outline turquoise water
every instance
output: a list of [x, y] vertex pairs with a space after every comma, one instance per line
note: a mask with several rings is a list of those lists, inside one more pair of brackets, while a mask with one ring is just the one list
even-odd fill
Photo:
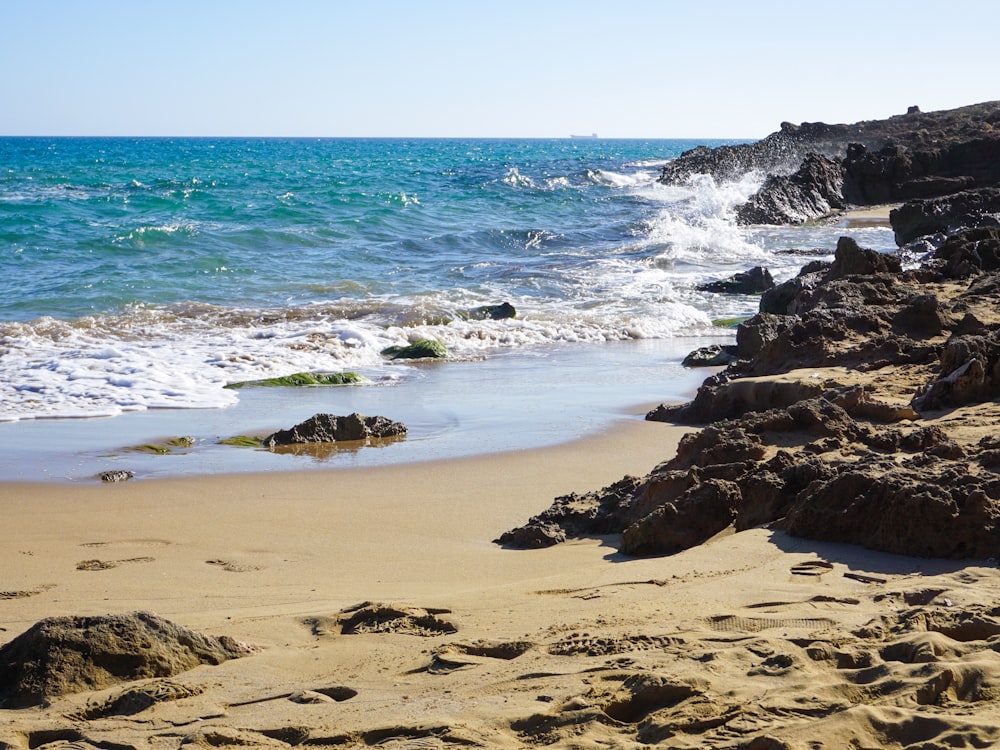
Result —
[[[787, 249], [833, 248], [843, 228], [736, 227], [731, 211], [759, 186], [762, 174], [724, 185], [699, 175], [683, 186], [663, 186], [654, 181], [662, 164], [695, 145], [720, 143], [696, 140], [222, 139], [0, 138], [0, 423], [0, 449], [20, 439], [12, 424], [46, 418], [65, 432], [65, 417], [111, 417], [150, 410], [233, 407], [242, 397], [229, 383], [307, 371], [355, 370], [371, 385], [405, 386], [416, 400], [428, 375], [418, 367], [385, 361], [383, 348], [428, 337], [444, 342], [455, 361], [483, 363], [501, 355], [526, 362], [544, 352], [621, 342], [680, 341], [729, 335], [710, 324], [713, 318], [752, 314], [757, 299], [698, 293], [696, 284], [763, 263], [780, 279], [794, 274], [803, 258]], [[514, 304], [517, 318], [497, 321], [469, 318], [470, 309], [502, 302]], [[873, 228], [850, 231], [865, 246], [892, 249], [891, 230]]]

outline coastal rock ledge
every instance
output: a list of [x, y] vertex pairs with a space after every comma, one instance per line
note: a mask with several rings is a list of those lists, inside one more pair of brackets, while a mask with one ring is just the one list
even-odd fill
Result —
[[992, 101], [950, 110], [923, 113], [915, 106], [906, 113], [883, 120], [863, 121], [851, 124], [783, 123], [780, 129], [760, 141], [711, 149], [700, 146], [665, 164], [659, 181], [668, 184], [682, 184], [694, 174], [708, 174], [720, 181], [733, 181], [752, 171], [769, 175], [758, 192], [736, 211], [738, 221], [745, 224], [793, 224], [828, 217], [850, 207], [933, 199], [962, 191], [986, 189], [1000, 183], [1000, 102]]
[[[504, 546], [529, 548], [551, 545], [570, 538], [618, 535], [618, 549], [626, 555], [669, 555], [702, 543], [721, 532], [766, 527], [802, 538], [855, 544], [884, 552], [925, 557], [986, 559], [1000, 557], [1000, 209], [995, 196], [1000, 185], [1000, 139], [992, 127], [1000, 121], [1000, 102], [929, 115], [913, 112], [882, 125], [790, 127], [762, 144], [693, 152], [664, 171], [675, 178], [688, 168], [727, 170], [743, 157], [757, 167], [769, 153], [776, 158], [782, 139], [796, 148], [820, 145], [832, 150], [842, 138], [865, 138], [879, 159], [861, 146], [851, 147], [847, 158], [864, 165], [865, 194], [891, 198], [925, 192], [889, 215], [901, 251], [883, 255], [842, 236], [832, 263], [810, 263], [794, 278], [763, 293], [759, 314], [739, 325], [727, 368], [706, 379], [691, 403], [657, 406], [646, 419], [702, 427], [681, 439], [677, 453], [643, 477], [627, 477], [601, 490], [558, 497], [549, 508], [494, 540]], [[886, 196], [874, 185], [878, 159], [895, 185]], [[857, 178], [847, 171], [844, 185], [858, 195]], [[815, 158], [810, 168], [834, 186]], [[915, 260], [912, 247], [931, 249]]]

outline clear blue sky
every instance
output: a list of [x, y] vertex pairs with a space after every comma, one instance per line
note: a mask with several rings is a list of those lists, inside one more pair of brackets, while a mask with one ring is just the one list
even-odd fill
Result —
[[0, 0], [0, 135], [508, 136], [545, 137], [595, 132], [604, 137], [760, 137], [777, 129], [781, 120], [843, 122], [887, 117], [915, 104], [927, 112], [1000, 98], [999, 3], [995, 0], [842, 0], [838, 2], [719, 0], [274, 0]]

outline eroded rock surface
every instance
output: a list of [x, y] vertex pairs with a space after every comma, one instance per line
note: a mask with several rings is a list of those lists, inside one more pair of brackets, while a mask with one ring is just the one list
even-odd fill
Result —
[[86, 690], [97, 690], [119, 683], [154, 677], [170, 677], [203, 664], [214, 665], [252, 653], [253, 648], [225, 636], [217, 637], [201, 634], [149, 613], [137, 612], [125, 614], [81, 617], [53, 617], [41, 621], [0, 648], [0, 708], [22, 708], [37, 705], [53, 697]]

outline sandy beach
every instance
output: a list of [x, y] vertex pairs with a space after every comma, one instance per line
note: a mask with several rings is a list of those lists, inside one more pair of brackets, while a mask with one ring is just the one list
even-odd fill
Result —
[[[1000, 538], [1000, 319], [997, 304], [1000, 237], [992, 224], [955, 233], [920, 269], [842, 236], [831, 261], [815, 261], [761, 298], [761, 313], [740, 323], [729, 365], [704, 381], [689, 404], [675, 404], [692, 374], [655, 346], [637, 374], [633, 347], [604, 347], [600, 383], [588, 355], [543, 362], [544, 379], [526, 365], [434, 368], [417, 398], [404, 389], [313, 392], [308, 398], [396, 406], [423, 432], [408, 460], [271, 470], [284, 456], [247, 452], [237, 468], [207, 471], [234, 423], [289, 415], [287, 408], [259, 408], [272, 396], [201, 422], [192, 442], [205, 449], [198, 463], [153, 468], [151, 455], [129, 482], [100, 484], [95, 463], [136, 459], [115, 428], [63, 435], [50, 452], [60, 461], [42, 483], [19, 482], [23, 468], [39, 476], [35, 447], [49, 438], [33, 425], [10, 429], [0, 488], [0, 750], [263, 747], [420, 748], [715, 748], [731, 750], [820, 750], [827, 748], [922, 750], [1000, 746], [1000, 567], [993, 553]], [[836, 217], [846, 227], [884, 226], [891, 205], [873, 205]], [[155, 415], [119, 423], [136, 430], [168, 423]], [[666, 401], [650, 411], [620, 409], [649, 397]]]
[[[738, 739], [773, 728], [785, 739], [823, 737], [825, 747], [837, 747], [836, 737], [877, 737], [885, 725], [906, 736], [885, 741], [891, 747], [923, 735], [1000, 739], [1000, 732], [981, 715], [958, 719], [944, 710], [932, 726], [903, 719], [931, 699], [920, 658], [876, 667], [854, 631], [881, 616], [887, 633], [917, 604], [936, 599], [976, 608], [1000, 595], [1000, 571], [983, 563], [904, 558], [841, 545], [795, 540], [764, 528], [721, 536], [671, 558], [630, 559], [594, 538], [536, 551], [504, 550], [490, 540], [558, 495], [604, 486], [627, 474], [644, 474], [673, 450], [686, 429], [635, 420], [599, 436], [557, 447], [440, 462], [350, 470], [152, 480], [111, 486], [5, 484], [0, 489], [3, 514], [1, 636], [7, 642], [43, 617], [148, 611], [205, 634], [230, 636], [252, 647], [245, 657], [165, 678], [66, 695], [39, 707], [0, 711], [0, 747], [184, 747], [323, 745], [345, 747], [642, 747], [743, 747]], [[1000, 656], [929, 631], [911, 647], [957, 661], [952, 683], [938, 687], [960, 701], [976, 686], [996, 690], [981, 678]], [[113, 709], [135, 684], [157, 697], [132, 714]], [[357, 633], [342, 632], [351, 616]]]

